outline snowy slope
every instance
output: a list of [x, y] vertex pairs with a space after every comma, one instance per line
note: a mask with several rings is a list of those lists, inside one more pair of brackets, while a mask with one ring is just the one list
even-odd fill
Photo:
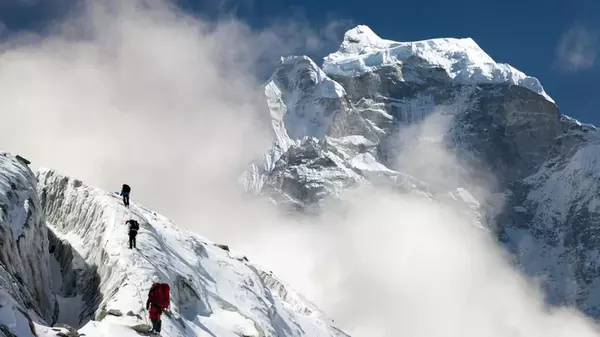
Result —
[[[162, 336], [262, 336], [347, 336], [339, 330], [316, 308], [269, 273], [238, 255], [227, 251], [192, 233], [180, 229], [164, 217], [133, 202], [128, 210], [117, 195], [107, 193], [50, 170], [39, 170], [38, 175], [38, 188], [50, 228], [59, 241], [70, 245], [71, 249], [56, 250], [54, 256], [60, 263], [61, 275], [55, 279], [71, 279], [70, 271], [79, 270], [80, 275], [88, 274], [83, 280], [76, 280], [77, 285], [65, 300], [67, 306], [81, 306], [75, 312], [82, 315], [70, 319], [84, 325], [79, 331], [89, 337], [138, 336], [136, 332], [126, 327], [147, 323], [144, 305], [148, 289], [153, 281], [160, 280], [171, 284], [171, 317], [164, 315]], [[128, 250], [125, 220], [130, 218], [139, 219], [141, 226], [136, 250]], [[73, 251], [77, 258], [64, 258], [69, 251]]]
[[556, 152], [532, 175], [523, 179], [521, 188], [515, 188], [514, 206], [520, 216], [517, 221], [511, 221], [505, 226], [504, 234], [526, 271], [540, 279], [545, 288], [549, 302], [559, 304], [574, 303], [591, 317], [600, 317], [600, 249], [600, 237], [597, 233], [600, 219], [600, 133], [593, 126], [585, 125], [566, 117], [562, 118], [566, 131], [557, 141]]
[[[556, 170], [545, 168], [524, 180], [534, 186], [527, 198], [529, 203], [537, 203], [536, 217], [534, 221], [547, 224], [558, 223], [563, 223], [571, 210], [572, 205], [576, 204], [580, 205], [584, 204], [590, 207], [589, 211], [600, 213], [600, 186], [595, 182], [600, 181], [600, 143], [591, 143], [584, 146], [574, 154], [562, 169]], [[581, 209], [575, 209], [576, 213]]]
[[328, 75], [349, 76], [357, 76], [384, 66], [405, 62], [415, 58], [431, 67], [439, 67], [443, 69], [457, 82], [462, 84], [509, 83], [525, 87], [543, 96], [550, 101], [554, 102], [545, 92], [538, 79], [526, 75], [508, 64], [497, 63], [478, 46], [475, 41], [469, 38], [460, 39], [452, 38], [445, 38], [411, 42], [398, 42], [381, 39], [368, 26], [360, 25], [346, 32], [343, 41], [338, 51], [325, 57], [323, 69]]
[[295, 141], [308, 137], [323, 138], [328, 130], [334, 115], [327, 105], [337, 104], [345, 94], [344, 89], [336, 82], [328, 78], [322, 70], [309, 58], [305, 56], [281, 58], [279, 66], [265, 86], [265, 94], [272, 120], [273, 127], [277, 140], [282, 146], [284, 151]]

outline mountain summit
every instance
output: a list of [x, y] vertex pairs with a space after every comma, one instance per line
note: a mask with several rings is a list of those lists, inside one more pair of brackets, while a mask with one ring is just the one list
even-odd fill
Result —
[[538, 79], [526, 75], [508, 64], [498, 64], [470, 38], [457, 39], [451, 38], [432, 39], [414, 42], [398, 42], [381, 39], [368, 26], [360, 25], [345, 33], [343, 41], [338, 51], [327, 56], [323, 65], [323, 69], [328, 75], [349, 76], [357, 76], [390, 65], [411, 62], [420, 62], [426, 67], [442, 68], [456, 83], [467, 84], [506, 83], [522, 86], [542, 95], [551, 102], [554, 102], [545, 92]]
[[[594, 233], [595, 224], [600, 220], [598, 153], [600, 134], [594, 126], [581, 123], [561, 113], [538, 80], [506, 64], [497, 63], [471, 39], [442, 38], [413, 42], [397, 42], [380, 38], [369, 27], [360, 25], [346, 32], [339, 50], [325, 57], [322, 69], [305, 56], [300, 63], [283, 59], [265, 89], [277, 137], [265, 159], [252, 164], [242, 176], [242, 181], [247, 190], [267, 197], [290, 211], [321, 212], [331, 201], [340, 200], [345, 191], [356, 186], [375, 184], [389, 186], [401, 193], [415, 193], [432, 200], [459, 203], [465, 211], [477, 214], [478, 222], [494, 232], [499, 242], [510, 251], [526, 273], [541, 279], [549, 304], [575, 304], [592, 317], [600, 317], [600, 261], [594, 257], [600, 243]], [[322, 95], [322, 82], [335, 89], [336, 95]]]

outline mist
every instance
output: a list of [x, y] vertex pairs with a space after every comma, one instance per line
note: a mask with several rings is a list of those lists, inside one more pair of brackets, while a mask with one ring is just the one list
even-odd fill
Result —
[[[268, 150], [273, 139], [269, 116], [263, 97], [262, 74], [272, 71], [273, 62], [280, 56], [310, 52], [330, 44], [336, 24], [315, 28], [301, 22], [283, 21], [258, 31], [233, 17], [212, 23], [187, 15], [167, 3], [158, 1], [105, 2], [101, 5], [87, 2], [41, 35], [14, 36], [0, 45], [0, 114], [0, 148], [29, 158], [35, 167], [51, 167], [109, 191], [118, 191], [123, 182], [132, 186], [131, 198], [169, 217], [178, 224], [212, 240], [223, 242], [274, 272], [317, 305], [353, 336], [467, 336], [490, 337], [513, 335], [544, 336], [599, 336], [590, 321], [573, 309], [552, 309], [545, 307], [538, 287], [510, 266], [492, 238], [472, 224], [475, 220], [444, 204], [414, 194], [401, 195], [366, 187], [347, 192], [345, 207], [312, 219], [287, 218], [263, 203], [243, 197], [237, 179], [248, 163]], [[435, 183], [458, 182], [483, 194], [488, 186], [463, 180], [465, 171], [453, 155], [436, 143], [421, 140], [443, 133], [445, 118], [426, 120], [411, 137], [399, 140], [405, 145], [398, 158], [404, 170], [423, 173], [422, 179]]]

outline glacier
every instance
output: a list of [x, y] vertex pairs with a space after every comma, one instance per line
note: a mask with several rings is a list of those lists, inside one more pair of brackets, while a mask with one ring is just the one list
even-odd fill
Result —
[[[152, 282], [161, 281], [171, 284], [171, 307], [168, 313], [163, 314], [163, 336], [340, 336], [348, 336], [311, 303], [265, 268], [251, 262], [244, 256], [231, 250], [228, 246], [214, 243], [205, 238], [179, 228], [165, 217], [134, 202], [127, 209], [118, 194], [106, 192], [50, 169], [41, 168], [35, 173], [8, 153], [0, 154], [0, 191], [3, 213], [2, 230], [14, 232], [2, 240], [4, 258], [0, 272], [0, 336], [92, 336], [138, 336], [149, 323], [145, 306], [146, 295]], [[130, 250], [127, 244], [127, 227], [124, 222], [132, 217], [142, 224], [137, 239], [137, 249]]]

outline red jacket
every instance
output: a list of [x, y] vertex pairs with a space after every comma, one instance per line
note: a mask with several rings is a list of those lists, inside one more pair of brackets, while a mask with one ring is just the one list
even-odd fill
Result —
[[151, 305], [149, 311], [149, 318], [152, 320], [160, 320], [162, 312], [162, 309], [159, 307], [155, 305]]
[[153, 283], [153, 284], [148, 294], [148, 299], [146, 305], [146, 309], [149, 310], [149, 316], [151, 320], [160, 320], [160, 317], [164, 308], [168, 308], [170, 303], [169, 302], [169, 288], [168, 284]]

